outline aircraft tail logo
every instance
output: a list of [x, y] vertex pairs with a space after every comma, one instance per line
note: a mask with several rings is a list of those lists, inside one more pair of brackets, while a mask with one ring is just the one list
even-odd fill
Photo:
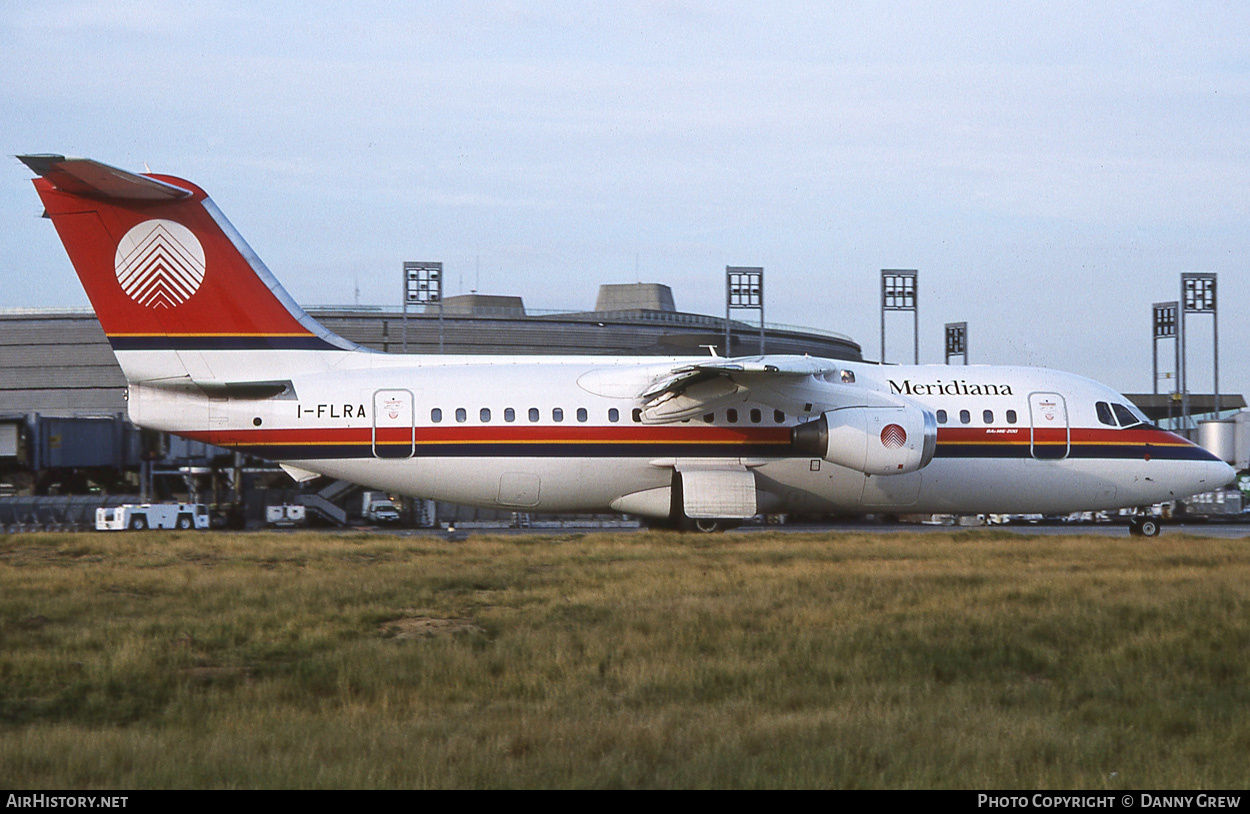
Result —
[[120, 241], [115, 256], [115, 268], [118, 282], [125, 293], [134, 301], [149, 308], [175, 308], [195, 294], [204, 280], [206, 265], [203, 246], [190, 230], [178, 223], [164, 219], [151, 219], [138, 224], [129, 230]]

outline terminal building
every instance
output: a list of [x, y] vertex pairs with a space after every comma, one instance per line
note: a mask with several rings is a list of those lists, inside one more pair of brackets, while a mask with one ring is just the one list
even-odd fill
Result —
[[[350, 484], [324, 485], [317, 493], [324, 505], [305, 493], [295, 494], [290, 479], [265, 461], [248, 460], [218, 448], [136, 428], [127, 421], [124, 378], [93, 311], [86, 309], [0, 309], [0, 497], [87, 495], [82, 505], [181, 497], [204, 503], [243, 505], [248, 519], [263, 518], [265, 503], [297, 497], [325, 519], [343, 523], [357, 497]], [[689, 356], [694, 355], [748, 355], [760, 352], [760, 326], [731, 320], [726, 348], [726, 318], [680, 311], [667, 284], [601, 285], [593, 310], [553, 312], [527, 310], [521, 297], [473, 294], [445, 298], [441, 309], [429, 306], [416, 312], [383, 307], [327, 307], [306, 309], [327, 329], [368, 348], [391, 353]], [[846, 335], [817, 329], [770, 325], [764, 331], [767, 352], [860, 361], [861, 347]], [[0, 527], [23, 521], [23, 517], [0, 517]], [[438, 506], [440, 518], [457, 510]]]

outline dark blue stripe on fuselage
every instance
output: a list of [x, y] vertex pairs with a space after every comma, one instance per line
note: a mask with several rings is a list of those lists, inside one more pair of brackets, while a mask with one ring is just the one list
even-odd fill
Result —
[[251, 335], [247, 336], [109, 336], [109, 341], [114, 351], [147, 350], [337, 350], [334, 345], [317, 336], [275, 336]]
[[786, 445], [696, 444], [664, 443], [612, 444], [585, 443], [545, 444], [460, 443], [454, 444], [419, 445], [410, 457], [408, 445], [381, 444], [376, 457], [372, 445], [349, 444], [331, 445], [287, 445], [239, 446], [241, 451], [263, 457], [282, 460], [295, 459], [398, 457], [436, 458], [447, 457], [519, 458], [530, 457], [543, 458], [686, 457], [756, 457], [777, 458], [794, 457], [793, 451]]
[[[790, 458], [799, 457], [789, 445], [693, 444], [671, 443], [633, 443], [619, 444], [586, 442], [581, 443], [524, 444], [492, 443], [420, 444], [414, 450], [406, 445], [385, 444], [378, 447], [377, 455], [370, 444], [301, 444], [243, 445], [237, 448], [247, 453], [277, 460], [348, 458], [457, 458], [470, 457], [493, 458], [525, 458], [702, 457], [733, 457]], [[1153, 460], [1213, 461], [1218, 459], [1200, 446], [1180, 447], [1101, 445], [1073, 445], [1065, 458], [1081, 460], [1142, 460], [1148, 455]], [[1036, 456], [1028, 445], [938, 444], [936, 458], [1018, 460], [1036, 457], [1048, 460], [1063, 459], [1062, 447], [1039, 445]]]
[[[1145, 459], [1172, 460], [1215, 461], [1220, 459], [1203, 448], [1194, 446], [1115, 445], [1084, 444], [1070, 446], [1066, 458], [1086, 460], [1094, 459], [1115, 460]], [[1063, 456], [1063, 445], [1039, 444], [1034, 451], [1028, 444], [999, 445], [950, 443], [938, 445], [935, 458], [978, 459], [1021, 459], [1036, 457], [1052, 460]]]

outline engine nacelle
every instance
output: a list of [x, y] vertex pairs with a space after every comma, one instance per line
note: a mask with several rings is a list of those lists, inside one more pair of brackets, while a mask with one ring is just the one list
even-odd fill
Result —
[[936, 449], [937, 423], [934, 414], [913, 404], [895, 407], [851, 407], [824, 412], [820, 418], [794, 427], [791, 434], [792, 444], [799, 453], [822, 458], [830, 462], [871, 475], [905, 474], [919, 470], [930, 462]]

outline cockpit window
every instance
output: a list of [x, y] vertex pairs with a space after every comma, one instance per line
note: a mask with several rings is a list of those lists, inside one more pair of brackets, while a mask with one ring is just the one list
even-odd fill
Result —
[[1149, 428], [1153, 426], [1145, 416], [1137, 409], [1122, 403], [1096, 402], [1097, 415], [1100, 422], [1109, 426], [1125, 428], [1143, 426]]
[[1114, 417], [1110, 406], [1107, 402], [1099, 401], [1096, 405], [1097, 416], [1100, 423], [1111, 426], [1116, 426], [1116, 421]]
[[1122, 404], [1117, 403], [1112, 405], [1113, 409], [1121, 427], [1129, 427], [1144, 423], [1143, 419], [1139, 417], [1129, 408]]

